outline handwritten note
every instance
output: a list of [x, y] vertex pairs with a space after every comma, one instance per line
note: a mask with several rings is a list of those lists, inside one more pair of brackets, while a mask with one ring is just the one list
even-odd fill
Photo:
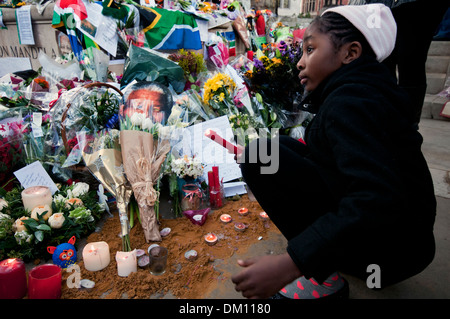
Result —
[[233, 133], [229, 122], [227, 116], [223, 116], [188, 127], [184, 130], [183, 137], [183, 153], [192, 156], [194, 155], [205, 165], [203, 178], [208, 181], [207, 175], [208, 171], [212, 170], [212, 166], [219, 166], [219, 171], [220, 179], [223, 178], [223, 182], [227, 182], [242, 177], [241, 171], [234, 158], [234, 155], [230, 153], [224, 148], [203, 135], [207, 129], [212, 129], [223, 138], [232, 142], [233, 142]]
[[23, 187], [26, 188], [34, 186], [45, 186], [49, 187], [53, 195], [58, 189], [58, 188], [39, 161], [36, 161], [14, 172], [14, 174], [17, 178]]

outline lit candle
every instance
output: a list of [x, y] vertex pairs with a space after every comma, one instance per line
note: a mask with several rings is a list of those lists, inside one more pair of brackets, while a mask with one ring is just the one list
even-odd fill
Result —
[[244, 223], [235, 223], [235, 227], [234, 225], [235, 230], [241, 232], [245, 231], [247, 227], [246, 226]]
[[269, 217], [267, 213], [265, 212], [261, 212], [259, 215], [260, 218], [265, 221], [269, 219]]
[[228, 223], [231, 222], [232, 219], [230, 215], [228, 214], [223, 214], [220, 216], [220, 220], [224, 223]]
[[25, 264], [22, 260], [13, 258], [15, 259], [7, 259], [0, 262], [0, 299], [19, 299], [23, 298], [26, 294], [27, 290], [27, 284]]
[[61, 286], [62, 270], [59, 266], [52, 264], [46, 264], [35, 267], [29, 272], [28, 283], [28, 299], [59, 299], [61, 295]]
[[207, 244], [212, 246], [216, 244], [218, 240], [217, 236], [212, 233], [208, 233], [204, 238]]
[[110, 261], [110, 251], [109, 246], [106, 242], [102, 241], [98, 242], [89, 243], [84, 247], [82, 255], [83, 255], [83, 259], [85, 267], [88, 271], [97, 271], [101, 270], [105, 268], [109, 265]]
[[32, 211], [34, 207], [41, 205], [48, 205], [50, 208], [52, 204], [52, 196], [51, 191], [48, 187], [44, 186], [34, 186], [24, 189], [21, 194], [22, 196], [22, 200], [25, 210]]
[[137, 272], [137, 267], [136, 250], [132, 250], [134, 251], [126, 252], [118, 251], [116, 254], [116, 259], [118, 271], [118, 275], [122, 277], [126, 277], [132, 272]]
[[238, 214], [241, 216], [246, 216], [249, 212], [247, 208], [243, 207], [238, 210]]

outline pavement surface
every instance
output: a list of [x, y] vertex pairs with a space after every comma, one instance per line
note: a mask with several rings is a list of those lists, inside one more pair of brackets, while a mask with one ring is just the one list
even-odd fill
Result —
[[[345, 274], [341, 274], [348, 280], [350, 287], [350, 299], [450, 299], [450, 266], [450, 240], [449, 236], [450, 222], [450, 121], [445, 121], [433, 119], [422, 119], [419, 126], [419, 130], [424, 139], [422, 150], [432, 173], [437, 201], [437, 217], [435, 225], [436, 253], [433, 262], [421, 273], [400, 283], [381, 290], [374, 290], [367, 288], [366, 282]], [[222, 261], [217, 267], [232, 274], [238, 272], [240, 268], [237, 264], [237, 259], [243, 259], [266, 254], [279, 254], [285, 252], [287, 240], [280, 234], [272, 233], [270, 237], [255, 244], [243, 255], [234, 255], [230, 259]], [[230, 280], [222, 282], [207, 298], [230, 299], [239, 299], [243, 296], [234, 290], [234, 286]]]

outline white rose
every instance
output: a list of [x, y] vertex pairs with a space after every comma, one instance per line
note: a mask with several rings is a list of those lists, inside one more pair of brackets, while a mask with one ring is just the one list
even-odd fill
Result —
[[4, 207], [8, 207], [8, 203], [5, 199], [1, 198], [0, 199], [0, 212]]
[[78, 198], [83, 195], [87, 193], [89, 190], [89, 186], [88, 184], [83, 182], [78, 182], [80, 183], [77, 183], [73, 186], [71, 192], [69, 189], [68, 193], [68, 197], [71, 198]]
[[66, 202], [65, 207], [68, 208], [75, 207], [73, 208], [79, 207], [84, 205], [81, 199], [74, 197], [73, 198], [67, 199]]
[[54, 213], [48, 220], [48, 222], [51, 228], [57, 229], [61, 228], [65, 220], [63, 213]]
[[26, 231], [26, 228], [24, 222], [23, 224], [23, 220], [25, 220], [29, 219], [29, 217], [23, 216], [15, 221], [13, 225], [13, 229], [17, 232]]
[[45, 215], [42, 216], [44, 220], [47, 220], [52, 214], [52, 210], [49, 205], [40, 205], [33, 208], [33, 209], [31, 213], [31, 218], [35, 219], [37, 222], [39, 219], [38, 215], [39, 216], [46, 212]]

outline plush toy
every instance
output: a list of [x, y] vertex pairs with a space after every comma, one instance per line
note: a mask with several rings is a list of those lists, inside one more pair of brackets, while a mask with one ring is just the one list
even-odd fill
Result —
[[48, 246], [47, 251], [52, 255], [53, 263], [64, 269], [77, 262], [77, 254], [76, 249], [74, 245], [76, 238], [75, 236], [72, 236], [67, 243], [63, 243], [57, 246]]

